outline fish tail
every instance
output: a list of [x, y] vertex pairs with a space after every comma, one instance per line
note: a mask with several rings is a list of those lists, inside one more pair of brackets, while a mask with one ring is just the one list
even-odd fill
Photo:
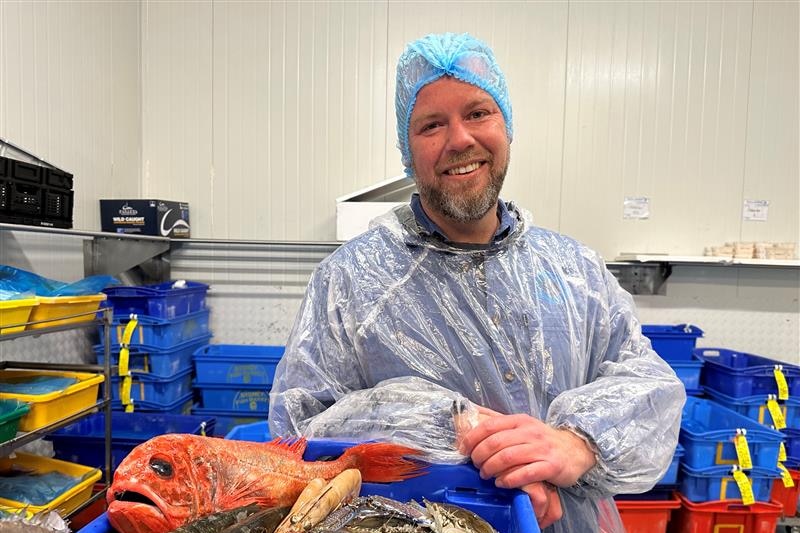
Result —
[[346, 450], [339, 460], [347, 464], [346, 468], [354, 467], [360, 471], [364, 482], [395, 482], [419, 476], [425, 474], [425, 465], [414, 458], [422, 455], [422, 451], [401, 445], [389, 443], [364, 443], [352, 447]]

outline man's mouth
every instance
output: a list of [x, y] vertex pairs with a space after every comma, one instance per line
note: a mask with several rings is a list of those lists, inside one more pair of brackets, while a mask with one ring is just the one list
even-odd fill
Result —
[[486, 163], [483, 161], [477, 161], [472, 163], [462, 166], [452, 168], [445, 171], [444, 173], [448, 175], [455, 176], [460, 176], [468, 174], [473, 172], [477, 170]]

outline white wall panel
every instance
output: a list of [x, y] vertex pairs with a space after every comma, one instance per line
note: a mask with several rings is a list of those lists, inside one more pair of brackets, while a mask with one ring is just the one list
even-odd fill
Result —
[[138, 73], [139, 1], [110, 2], [0, 2], [0, 136], [73, 173], [75, 177], [74, 226], [80, 228], [99, 228], [98, 198], [136, 195], [139, 190], [139, 77]]
[[800, 193], [800, 92], [798, 51], [800, 47], [800, 2], [755, 2], [753, 14], [753, 39], [747, 117], [747, 142], [745, 155], [743, 199], [770, 200], [768, 221], [764, 222], [745, 221], [742, 225], [742, 241], [786, 241], [797, 242], [800, 235], [800, 209], [797, 204]]
[[[739, 238], [745, 142], [750, 29], [752, 5], [740, 2], [634, 3], [585, 3], [571, 3], [564, 152], [564, 191], [561, 209], [561, 230], [597, 247], [607, 258], [623, 252], [667, 252], [675, 254], [702, 254], [703, 247]], [[622, 205], [625, 196], [649, 196], [651, 215], [648, 220], [623, 220]]]

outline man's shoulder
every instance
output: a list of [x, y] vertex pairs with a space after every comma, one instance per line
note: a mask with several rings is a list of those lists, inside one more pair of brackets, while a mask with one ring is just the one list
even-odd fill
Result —
[[340, 265], [351, 265], [355, 262], [362, 263], [366, 260], [378, 260], [386, 254], [403, 248], [401, 239], [383, 226], [378, 225], [373, 227], [344, 243], [320, 263], [321, 268], [335, 268]]

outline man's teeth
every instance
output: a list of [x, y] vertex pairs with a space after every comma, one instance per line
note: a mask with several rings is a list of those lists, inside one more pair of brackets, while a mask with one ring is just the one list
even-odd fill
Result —
[[465, 174], [474, 171], [480, 167], [480, 163], [476, 162], [464, 167], [460, 167], [449, 170], [445, 172], [450, 175], [456, 175]]

